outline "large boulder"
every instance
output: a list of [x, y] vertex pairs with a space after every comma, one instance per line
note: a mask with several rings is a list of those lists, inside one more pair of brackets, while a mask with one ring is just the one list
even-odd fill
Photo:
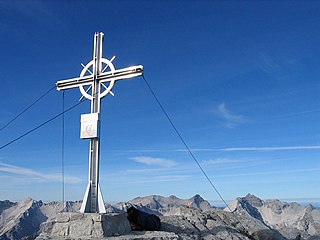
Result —
[[127, 209], [128, 219], [130, 223], [131, 227], [131, 230], [138, 231], [142, 231], [146, 230], [147, 231], [159, 231], [161, 227], [161, 223], [159, 217], [155, 215], [146, 213], [139, 210], [134, 207], [131, 207]]

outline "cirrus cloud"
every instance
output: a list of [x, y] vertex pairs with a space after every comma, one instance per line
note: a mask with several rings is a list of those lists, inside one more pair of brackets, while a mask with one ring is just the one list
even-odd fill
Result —
[[[61, 174], [43, 173], [27, 168], [17, 166], [3, 163], [0, 163], [0, 172], [3, 172], [15, 175], [17, 175], [32, 179], [34, 179], [47, 182], [61, 182], [62, 180]], [[73, 176], [65, 175], [65, 180], [67, 183], [74, 184], [81, 182], [81, 179], [77, 177]]]
[[233, 128], [238, 125], [244, 123], [245, 123], [248, 121], [246, 117], [245, 116], [232, 113], [229, 109], [226, 108], [225, 103], [222, 103], [218, 105], [218, 107], [214, 110], [214, 114], [223, 120], [224, 120], [224, 125], [229, 128]]
[[132, 160], [138, 163], [140, 163], [148, 165], [153, 165], [163, 167], [172, 167], [176, 165], [177, 163], [175, 161], [167, 159], [161, 158], [148, 157], [144, 156], [138, 156], [140, 157], [135, 157], [129, 158]]

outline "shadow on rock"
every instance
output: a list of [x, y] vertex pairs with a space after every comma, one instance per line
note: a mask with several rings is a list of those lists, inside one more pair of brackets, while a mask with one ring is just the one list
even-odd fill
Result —
[[159, 231], [161, 228], [161, 224], [160, 219], [158, 216], [151, 214], [146, 213], [139, 210], [134, 207], [131, 207], [127, 209], [128, 219], [130, 223], [131, 227], [131, 230], [136, 231]]
[[256, 240], [289, 240], [281, 234], [277, 230], [265, 229], [264, 229], [262, 230], [257, 231], [252, 234], [252, 238]]

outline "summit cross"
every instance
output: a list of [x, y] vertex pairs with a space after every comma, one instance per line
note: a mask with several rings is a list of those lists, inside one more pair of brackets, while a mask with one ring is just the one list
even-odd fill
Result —
[[[86, 213], [104, 213], [106, 212], [102, 195], [99, 183], [99, 172], [100, 150], [100, 123], [101, 99], [110, 93], [114, 97], [112, 90], [116, 81], [142, 76], [143, 74], [143, 66], [141, 65], [124, 68], [116, 70], [112, 62], [115, 58], [115, 56], [109, 60], [103, 57], [103, 38], [104, 34], [96, 32], [94, 35], [94, 48], [93, 59], [86, 65], [81, 64], [83, 67], [79, 77], [65, 80], [58, 81], [56, 84], [57, 90], [63, 90], [78, 87], [83, 96], [79, 99], [88, 98], [91, 102], [91, 113], [81, 115], [81, 139], [90, 139], [89, 160], [89, 172], [88, 183], [81, 208], [79, 212]], [[107, 82], [109, 85], [105, 86]]]

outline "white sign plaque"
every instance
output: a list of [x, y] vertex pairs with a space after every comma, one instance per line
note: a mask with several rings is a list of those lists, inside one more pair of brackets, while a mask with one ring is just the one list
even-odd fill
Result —
[[98, 130], [99, 118], [99, 114], [97, 113], [92, 113], [88, 114], [82, 114], [81, 117], [81, 132], [80, 137], [81, 139], [96, 138], [98, 137]]

